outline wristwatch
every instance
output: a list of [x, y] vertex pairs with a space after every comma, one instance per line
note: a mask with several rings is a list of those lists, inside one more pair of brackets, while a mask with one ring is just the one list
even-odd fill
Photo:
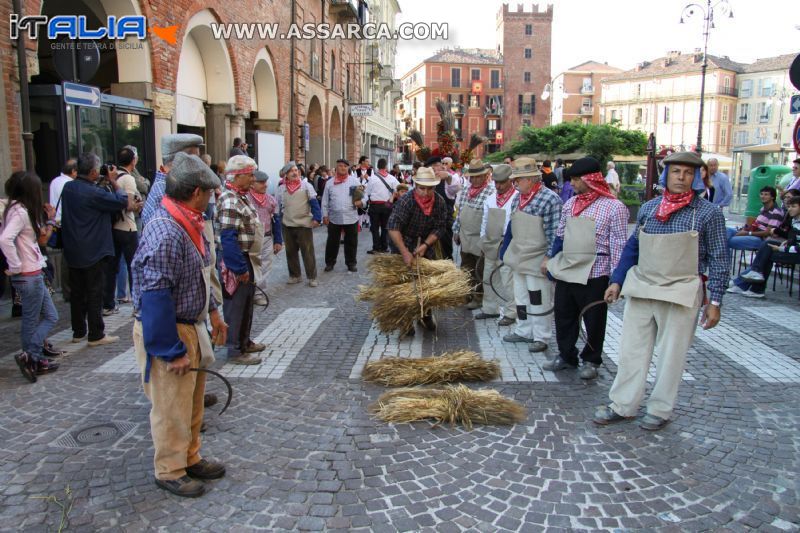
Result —
[[719, 307], [721, 307], [721, 303], [718, 301], [711, 301], [710, 304]]

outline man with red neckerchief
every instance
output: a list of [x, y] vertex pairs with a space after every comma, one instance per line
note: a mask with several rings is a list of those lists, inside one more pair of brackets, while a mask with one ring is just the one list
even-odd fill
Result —
[[562, 201], [558, 195], [543, 185], [541, 172], [532, 158], [519, 158], [512, 163], [512, 176], [520, 193], [512, 201], [512, 214], [499, 255], [513, 273], [514, 297], [517, 310], [517, 321], [515, 331], [502, 337], [505, 342], [525, 342], [530, 344], [529, 351], [536, 353], [548, 350], [547, 341], [552, 337], [551, 318], [547, 310], [551, 309], [553, 293], [553, 284], [542, 272], [540, 266], [555, 238], [562, 208]]
[[[611, 273], [618, 263], [627, 239], [628, 210], [612, 193], [600, 170], [600, 162], [591, 157], [585, 157], [576, 161], [564, 174], [577, 194], [565, 202], [554, 243], [542, 264], [542, 273], [549, 272], [556, 280], [554, 303], [556, 333], [559, 355], [543, 365], [542, 369], [554, 371], [578, 367], [578, 351], [576, 347], [580, 325], [578, 321], [581, 311], [590, 304], [603, 299]], [[588, 341], [579, 356], [585, 362], [579, 374], [582, 379], [595, 379], [598, 375], [597, 368], [601, 365], [608, 306], [600, 305], [588, 309], [584, 315]]]
[[[598, 409], [594, 418], [595, 424], [604, 425], [629, 419], [635, 416], [644, 395], [649, 367], [655, 349], [659, 353], [655, 381], [647, 406], [647, 414], [640, 420], [640, 427], [652, 431], [661, 429], [668, 423], [673, 411], [689, 348], [693, 340], [700, 310], [703, 307], [701, 324], [704, 329], [714, 328], [719, 321], [721, 301], [728, 284], [730, 262], [726, 241], [725, 220], [721, 210], [697, 194], [705, 190], [700, 171], [703, 161], [694, 152], [677, 152], [665, 158], [661, 183], [665, 188], [663, 197], [651, 200], [640, 207], [636, 229], [626, 245], [604, 298], [611, 304], [621, 295], [626, 297], [617, 374], [609, 393], [611, 404]], [[707, 271], [708, 284], [703, 283]]]

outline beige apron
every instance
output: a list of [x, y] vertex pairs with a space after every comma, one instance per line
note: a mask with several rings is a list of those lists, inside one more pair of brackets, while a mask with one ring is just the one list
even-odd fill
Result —
[[222, 288], [219, 280], [219, 276], [215, 267], [216, 263], [216, 245], [212, 220], [204, 220], [204, 230], [203, 232], [209, 244], [210, 261], [212, 266], [214, 266], [211, 270], [210, 277], [211, 291], [217, 303], [221, 305], [222, 299]]
[[300, 189], [291, 194], [285, 189], [283, 193], [283, 202], [282, 223], [289, 227], [311, 227], [312, 223], [312, 215], [309, 200], [308, 193], [301, 183]]
[[553, 277], [564, 282], [586, 285], [592, 268], [596, 260], [596, 224], [594, 219], [586, 217], [579, 217], [569, 216], [566, 221], [565, 232], [563, 242], [563, 250], [548, 261], [547, 268]]
[[484, 236], [481, 241], [481, 249], [487, 258], [497, 259], [499, 255], [499, 251], [503, 240], [507, 213], [505, 209], [501, 208], [489, 208], [486, 227]]
[[265, 229], [263, 224], [256, 217], [254, 220], [256, 228], [256, 237], [253, 242], [249, 251], [248, 255], [252, 265], [254, 276], [253, 282], [259, 287], [264, 275], [262, 271], [262, 261], [261, 254], [263, 247]]
[[516, 210], [511, 216], [511, 226], [513, 237], [505, 253], [503, 262], [511, 268], [515, 274], [537, 276], [542, 277], [540, 267], [547, 250], [547, 242], [544, 230], [542, 217], [532, 215]]
[[465, 204], [459, 215], [461, 226], [459, 234], [460, 238], [462, 252], [477, 256], [481, 256], [481, 244], [480, 231], [482, 220], [483, 210], [472, 207]]
[[699, 244], [699, 232], [693, 231], [670, 234], [649, 234], [639, 230], [639, 254], [638, 263], [628, 271], [621, 293], [623, 296], [650, 299], [673, 303], [688, 307], [697, 307], [702, 303], [701, 278], [698, 272]]

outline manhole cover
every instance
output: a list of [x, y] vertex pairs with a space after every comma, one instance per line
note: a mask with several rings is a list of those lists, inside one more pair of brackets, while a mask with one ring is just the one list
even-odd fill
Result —
[[123, 422], [113, 422], [109, 423], [96, 423], [85, 427], [70, 431], [68, 434], [56, 441], [57, 445], [65, 447], [107, 447], [113, 445], [126, 436], [136, 427], [136, 424]]

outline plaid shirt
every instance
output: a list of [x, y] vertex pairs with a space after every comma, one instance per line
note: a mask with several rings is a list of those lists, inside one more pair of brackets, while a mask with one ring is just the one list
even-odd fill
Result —
[[165, 193], [166, 179], [166, 174], [160, 171], [156, 172], [153, 183], [151, 187], [141, 214], [142, 227], [144, 227], [157, 210], [161, 208], [161, 202]]
[[490, 181], [476, 196], [475, 198], [470, 199], [467, 191], [469, 188], [462, 190], [458, 197], [457, 208], [457, 216], [452, 228], [453, 234], [459, 234], [461, 224], [460, 215], [465, 205], [483, 212], [483, 207], [487, 198], [495, 194], [496, 190], [494, 184]]
[[[543, 185], [540, 190], [532, 200], [521, 210], [528, 214], [542, 217], [545, 235], [546, 236], [548, 249], [552, 247], [560, 219], [563, 205], [561, 198], [551, 190]], [[521, 195], [517, 194], [512, 200], [511, 209], [512, 214], [519, 208]]]
[[[131, 264], [131, 269], [133, 282], [132, 291], [133, 304], [138, 315], [141, 308], [141, 296], [143, 292], [164, 289], [170, 289], [175, 305], [176, 318], [180, 321], [194, 322], [202, 311], [205, 304], [206, 292], [202, 269], [210, 264], [210, 253], [203, 259], [186, 233], [162, 206], [152, 212], [152, 223], [143, 229], [137, 250]], [[209, 303], [209, 312], [217, 308], [217, 303], [212, 296]], [[210, 246], [208, 241], [203, 237], [206, 247]]]
[[256, 226], [257, 214], [250, 205], [246, 196], [242, 196], [229, 189], [224, 189], [217, 200], [216, 209], [217, 234], [232, 229], [236, 231], [238, 242], [242, 252], [248, 253], [255, 240], [256, 236]]
[[[405, 193], [394, 205], [387, 226], [387, 230], [398, 230], [402, 235], [405, 246], [412, 252], [417, 246], [418, 237], [424, 241], [432, 232], [439, 240], [446, 234], [448, 219], [448, 209], [445, 201], [440, 195], [435, 194], [434, 206], [430, 216], [425, 215], [416, 203], [412, 192]], [[429, 246], [425, 253], [425, 258], [434, 259], [434, 250]]]
[[618, 266], [612, 275], [611, 282], [622, 284], [629, 269], [638, 263], [639, 245], [638, 234], [641, 227], [647, 234], [668, 234], [686, 232], [694, 230], [699, 232], [699, 256], [698, 273], [708, 273], [707, 289], [711, 301], [721, 302], [729, 282], [730, 260], [728, 251], [725, 218], [718, 207], [696, 194], [691, 203], [673, 214], [665, 224], [659, 221], [654, 217], [662, 198], [655, 198], [643, 204], [640, 208], [636, 227], [624, 250]]
[[[601, 196], [577, 216], [594, 219], [596, 226], [596, 249], [597, 257], [588, 277], [593, 278], [609, 276], [618, 263], [627, 239], [627, 223], [629, 214], [626, 206], [619, 201], [611, 198]], [[573, 206], [577, 197], [571, 197], [564, 203], [560, 220], [556, 234], [558, 238], [563, 239], [568, 217], [572, 216]], [[556, 255], [552, 248], [549, 257]]]

